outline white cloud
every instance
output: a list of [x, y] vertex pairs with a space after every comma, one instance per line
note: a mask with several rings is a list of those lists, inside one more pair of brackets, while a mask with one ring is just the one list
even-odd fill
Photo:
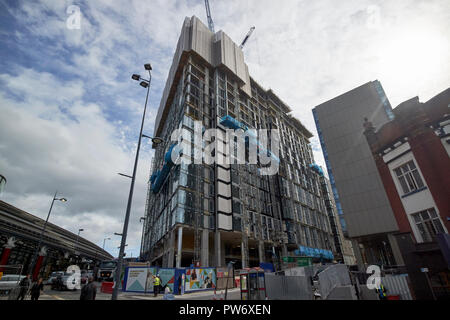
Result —
[[[8, 184], [2, 199], [45, 219], [53, 193], [57, 189], [62, 196], [68, 198], [69, 202], [55, 206], [51, 221], [75, 233], [80, 227], [85, 229], [84, 236], [99, 245], [104, 236], [111, 235], [115, 232], [121, 233], [129, 186], [129, 180], [118, 176], [117, 172], [131, 173], [133, 153], [129, 153], [119, 142], [117, 128], [105, 119], [98, 105], [81, 101], [83, 87], [71, 82], [59, 85], [58, 93], [71, 98], [71, 102], [64, 111], [58, 108], [59, 98], [51, 98], [51, 91], [58, 82], [52, 75], [25, 70], [15, 77], [2, 75], [1, 80], [7, 83], [6, 87], [9, 91], [22, 97], [22, 102], [0, 95], [0, 136], [4, 137], [0, 142], [0, 167], [3, 174], [7, 176]], [[139, 225], [138, 220], [144, 211], [146, 183], [148, 176], [150, 155], [142, 153], [139, 169], [130, 227], [129, 247], [136, 250], [140, 247]], [[36, 78], [47, 80], [39, 84], [40, 93], [33, 90]], [[117, 254], [113, 249], [110, 253]]]
[[[14, 6], [2, 5], [11, 16], [15, 17], [17, 29], [0, 27], [2, 39], [10, 38], [14, 47], [5, 58], [7, 64], [0, 77], [0, 169], [9, 179], [3, 199], [42, 217], [46, 214], [51, 197], [56, 188], [71, 200], [55, 208], [54, 221], [74, 231], [83, 226], [87, 238], [101, 244], [105, 235], [121, 231], [129, 186], [128, 179], [117, 176], [116, 172], [131, 173], [145, 92], [130, 79], [131, 73], [141, 73], [143, 63], [152, 62], [153, 78], [145, 131], [151, 134], [159, 102], [184, 17], [196, 15], [206, 23], [204, 1], [185, 1], [79, 1], [82, 17], [80, 30], [66, 29], [67, 7], [72, 1], [41, 1], [21, 2]], [[415, 95], [426, 100], [447, 87], [450, 82], [450, 59], [449, 54], [450, 4], [447, 0], [357, 1], [298, 1], [244, 0], [224, 1], [210, 0], [216, 31], [222, 29], [239, 44], [251, 26], [257, 27], [244, 50], [250, 73], [264, 87], [273, 89], [292, 109], [309, 130], [316, 133], [311, 111], [313, 107], [366, 82], [377, 79], [381, 81], [393, 106]], [[140, 244], [141, 226], [137, 219], [143, 215], [151, 153], [149, 145], [145, 143], [141, 155], [128, 241], [130, 250], [136, 255]], [[312, 142], [317, 163], [324, 165], [317, 138], [313, 137]], [[117, 254], [118, 239], [108, 242], [111, 253]], [[25, 56], [26, 62], [18, 63], [15, 58]]]

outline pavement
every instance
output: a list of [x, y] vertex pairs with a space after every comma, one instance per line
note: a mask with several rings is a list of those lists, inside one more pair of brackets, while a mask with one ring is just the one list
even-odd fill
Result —
[[[80, 290], [71, 290], [63, 291], [51, 290], [50, 286], [44, 286], [44, 292], [40, 296], [39, 300], [79, 300]], [[118, 300], [163, 300], [163, 294], [160, 294], [155, 298], [152, 293], [144, 294], [125, 292], [119, 292]], [[183, 295], [176, 295], [174, 300], [214, 300], [214, 291], [201, 291], [199, 292], [188, 293]], [[240, 289], [237, 288], [233, 289], [229, 289], [227, 295], [227, 300], [240, 300]], [[96, 283], [97, 289], [96, 300], [111, 300], [111, 294], [104, 293], [100, 292], [101, 283]], [[217, 300], [220, 300], [221, 292], [225, 295], [225, 290], [217, 291]], [[28, 295], [27, 300], [31, 299]]]

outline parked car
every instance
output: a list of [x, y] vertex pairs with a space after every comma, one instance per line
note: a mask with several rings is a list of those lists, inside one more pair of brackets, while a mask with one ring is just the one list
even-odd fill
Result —
[[62, 271], [54, 271], [56, 272], [52, 272], [49, 277], [45, 282], [44, 280], [44, 284], [49, 285], [51, 285], [54, 280], [56, 279], [58, 275], [62, 275], [65, 273]]
[[0, 292], [3, 294], [8, 294], [10, 290], [11, 290], [18, 287], [20, 282], [26, 276], [22, 275], [3, 275], [1, 279], [0, 280]]

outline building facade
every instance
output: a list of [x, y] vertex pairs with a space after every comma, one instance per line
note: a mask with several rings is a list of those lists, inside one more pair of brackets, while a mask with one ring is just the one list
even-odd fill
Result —
[[[309, 255], [319, 259], [333, 259], [334, 242], [321, 190], [319, 174], [310, 167], [314, 162], [309, 141], [312, 135], [298, 120], [289, 115], [291, 109], [271, 90], [265, 90], [249, 76], [242, 50], [222, 31], [213, 34], [197, 17], [185, 19], [156, 119], [154, 136], [163, 138], [164, 142], [156, 147], [150, 178], [141, 258], [164, 267], [179, 267], [194, 264], [205, 266], [224, 266], [233, 260], [236, 268], [257, 266], [262, 262], [280, 263], [282, 256], [295, 255]], [[199, 125], [201, 132], [216, 128], [213, 154], [218, 157], [235, 157], [238, 152], [225, 137], [229, 129], [239, 129], [249, 132], [253, 129], [275, 130], [278, 134], [269, 136], [270, 142], [280, 146], [278, 155], [258, 147], [258, 160], [254, 163], [248, 160], [248, 151], [252, 136], [246, 138], [245, 163], [238, 164], [216, 163], [174, 163], [171, 157], [176, 146], [191, 147], [192, 152], [185, 148], [179, 158], [199, 159], [206, 150], [204, 142], [194, 137]], [[260, 174], [266, 165], [261, 162], [261, 157], [265, 152], [278, 169], [274, 174]], [[171, 138], [176, 129], [184, 131], [174, 142]]]
[[[450, 226], [450, 161], [449, 153], [450, 148], [450, 89], [448, 89], [422, 104], [417, 97], [404, 102], [393, 110], [395, 118], [382, 126], [376, 127], [367, 119], [364, 123], [364, 133], [369, 144], [381, 178], [399, 227], [398, 237], [401, 250], [412, 284], [417, 299], [442, 299], [450, 297], [450, 237], [448, 233]], [[421, 272], [426, 267], [427, 273]]]
[[434, 241], [437, 233], [448, 233], [450, 226], [450, 174], [450, 160], [449, 156], [450, 144], [450, 88], [425, 103], [421, 103], [417, 97], [404, 102], [394, 109], [395, 119], [381, 126], [375, 131], [374, 125], [367, 120], [364, 125], [366, 138], [369, 144], [386, 190], [401, 232], [411, 232], [418, 243]]
[[338, 212], [332, 190], [332, 187], [329, 179], [323, 174], [321, 174], [320, 183], [330, 224], [330, 225], [334, 239], [335, 250], [336, 254], [336, 260], [343, 263], [347, 265], [356, 265], [356, 259], [354, 254], [352, 245], [351, 240], [347, 239], [344, 235], [341, 224], [339, 220]]
[[379, 81], [372, 81], [317, 106], [313, 109], [313, 113], [332, 188], [333, 193], [344, 233], [351, 239], [359, 266], [370, 264], [397, 265], [403, 265], [403, 261], [393, 234], [399, 230], [395, 217], [368, 144], [364, 137], [361, 122], [366, 117], [379, 127], [393, 118], [392, 108]]

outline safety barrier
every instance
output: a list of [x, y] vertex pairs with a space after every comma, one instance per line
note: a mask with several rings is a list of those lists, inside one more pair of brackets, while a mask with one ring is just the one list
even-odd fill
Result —
[[337, 287], [343, 286], [347, 286], [351, 285], [351, 282], [347, 266], [342, 264], [335, 264], [337, 265], [332, 265], [322, 271], [318, 275], [320, 292], [322, 299], [326, 299], [331, 292]]
[[408, 275], [405, 274], [401, 275], [387, 275], [381, 278], [381, 282], [386, 289], [388, 291], [386, 292], [388, 296], [395, 296], [400, 298], [398, 299], [394, 298], [394, 297], [389, 300], [413, 300], [410, 289], [408, 283]]
[[113, 290], [114, 282], [102, 282], [101, 289], [100, 291], [103, 293], [113, 294]]
[[266, 293], [269, 300], [313, 300], [312, 288], [310, 280], [308, 276], [291, 276], [271, 274], [265, 274]]

